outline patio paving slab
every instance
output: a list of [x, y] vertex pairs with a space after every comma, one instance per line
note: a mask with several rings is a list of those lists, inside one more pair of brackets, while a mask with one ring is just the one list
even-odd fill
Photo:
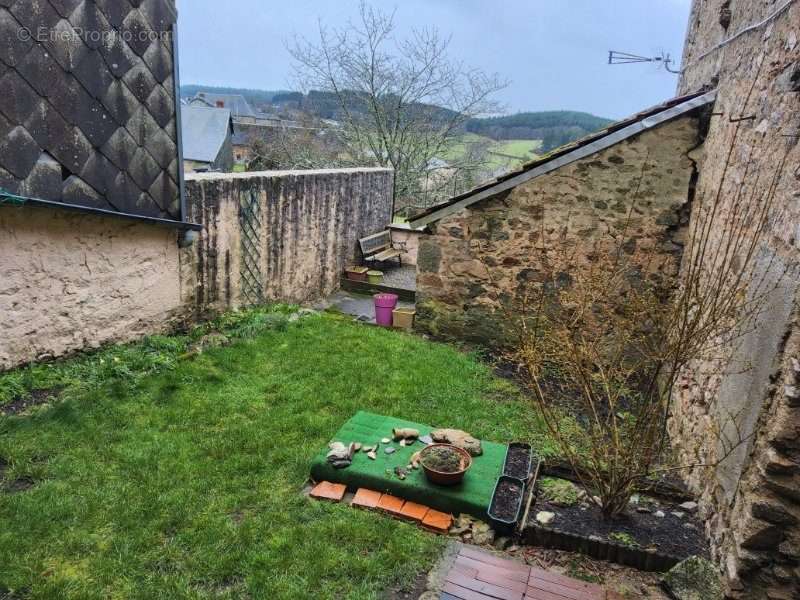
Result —
[[445, 575], [440, 597], [441, 600], [609, 600], [614, 596], [608, 595], [604, 587], [531, 567], [526, 564], [506, 559], [472, 546], [463, 545]]
[[[374, 301], [372, 296], [343, 291], [340, 291], [327, 298], [323, 301], [316, 304], [314, 308], [322, 310], [333, 308], [345, 314], [350, 315], [361, 320], [366, 323], [376, 324], [375, 315]], [[401, 301], [398, 302], [398, 308], [405, 308], [414, 309], [416, 305], [412, 302]]]

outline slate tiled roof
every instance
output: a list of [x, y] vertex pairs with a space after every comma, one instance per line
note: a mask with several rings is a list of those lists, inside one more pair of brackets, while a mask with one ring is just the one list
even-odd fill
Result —
[[231, 112], [225, 109], [196, 105], [192, 105], [182, 108], [182, 134], [184, 154], [184, 159], [209, 163], [215, 162], [232, 128]]
[[251, 135], [246, 131], [237, 128], [234, 132], [232, 139], [232, 144], [235, 146], [243, 146], [251, 144]]
[[517, 169], [509, 171], [443, 203], [432, 207], [417, 215], [410, 223], [410, 227], [415, 228], [423, 227], [443, 217], [482, 199], [492, 197], [515, 186], [533, 177], [558, 168], [584, 154], [590, 154], [602, 147], [615, 144], [644, 130], [685, 113], [693, 111], [714, 102], [717, 93], [712, 92], [701, 92], [671, 99], [659, 105], [647, 109], [573, 142], [558, 148], [543, 157], [527, 162]]
[[257, 117], [256, 113], [243, 96], [231, 94], [222, 94], [206, 92], [199, 92], [196, 96], [189, 101], [191, 105], [204, 104], [211, 107], [221, 107], [230, 110], [233, 118], [246, 117]]
[[0, 0], [0, 188], [22, 195], [147, 216], [180, 219], [177, 137], [171, 32], [177, 18], [174, 0]]

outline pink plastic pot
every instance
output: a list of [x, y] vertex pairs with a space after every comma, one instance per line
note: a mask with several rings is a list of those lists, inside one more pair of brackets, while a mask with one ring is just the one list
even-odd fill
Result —
[[393, 322], [393, 310], [396, 308], [399, 297], [394, 294], [376, 294], [374, 298], [376, 318], [376, 323], [381, 326], [387, 327], [391, 327]]

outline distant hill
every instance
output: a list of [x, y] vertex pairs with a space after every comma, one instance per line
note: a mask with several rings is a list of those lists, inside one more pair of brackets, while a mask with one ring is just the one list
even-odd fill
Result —
[[525, 112], [512, 115], [474, 119], [470, 120], [465, 127], [468, 132], [487, 137], [496, 140], [542, 140], [541, 150], [545, 152], [608, 126], [614, 121], [587, 113], [570, 111], [546, 111], [542, 112]]
[[[523, 112], [512, 115], [472, 119], [465, 125], [465, 133], [478, 135], [499, 142], [515, 140], [542, 140], [537, 153], [544, 153], [610, 125], [612, 120], [582, 112], [568, 111], [544, 111], [540, 112]], [[206, 86], [194, 84], [181, 86], [181, 95], [185, 98], [193, 97], [199, 92], [243, 95], [253, 107], [261, 108], [274, 102], [289, 101], [305, 113], [319, 118], [336, 120], [343, 118], [339, 100], [333, 93], [313, 90], [306, 94], [284, 90], [262, 90], [242, 88]], [[436, 106], [421, 104], [415, 108], [429, 120], [449, 120], [453, 115], [451, 110]], [[348, 110], [355, 112], [367, 112], [366, 97], [356, 92], [346, 92], [348, 96]]]
[[243, 88], [221, 87], [208, 86], [193, 84], [181, 85], [181, 97], [188, 98], [194, 97], [197, 93], [202, 91], [210, 93], [225, 94], [243, 95], [250, 105], [259, 106], [271, 103], [276, 95], [287, 94], [291, 92], [288, 90], [260, 90]]
[[[340, 100], [336, 95], [330, 92], [315, 90], [311, 90], [303, 99], [302, 108], [308, 112], [320, 118], [338, 120], [344, 118]], [[423, 114], [430, 120], [438, 119], [444, 121], [452, 118], [454, 114], [452, 110], [433, 105], [420, 103], [412, 106], [419, 114]], [[364, 94], [356, 92], [344, 91], [342, 95], [346, 98], [348, 110], [355, 113], [367, 113], [369, 109], [368, 104], [368, 97]], [[388, 104], [392, 104], [391, 98], [387, 98]]]

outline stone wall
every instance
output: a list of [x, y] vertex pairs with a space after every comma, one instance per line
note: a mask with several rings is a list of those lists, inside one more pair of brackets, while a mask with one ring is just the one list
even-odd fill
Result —
[[[727, 185], [722, 186], [720, 215], [727, 216], [740, 188], [754, 184], [754, 173], [770, 174], [788, 152], [787, 168], [777, 186], [776, 209], [762, 243], [755, 280], [768, 279], [771, 291], [755, 330], [744, 336], [733, 356], [748, 367], [721, 375], [707, 364], [693, 364], [676, 391], [671, 433], [680, 458], [688, 463], [714, 463], [727, 453], [718, 436], [731, 442], [744, 437], [745, 441], [715, 469], [699, 469], [686, 475], [688, 483], [700, 495], [714, 558], [726, 579], [729, 598], [781, 599], [800, 598], [800, 385], [800, 334], [797, 303], [798, 262], [800, 258], [800, 202], [798, 116], [800, 112], [800, 3], [796, 2], [771, 22], [715, 50], [719, 43], [772, 14], [785, 0], [749, 2], [737, 1], [695, 0], [691, 14], [685, 56], [685, 72], [680, 81], [681, 94], [706, 86], [718, 87], [718, 99], [708, 135], [695, 204], [706, 205], [715, 198], [727, 166]], [[735, 152], [728, 152], [735, 140]]]
[[345, 266], [356, 258], [359, 238], [385, 229], [391, 219], [392, 170], [382, 169], [346, 170], [286, 171], [234, 174], [196, 174], [187, 177], [187, 198], [190, 219], [207, 224], [195, 249], [195, 259], [199, 265], [193, 281], [185, 280], [186, 286], [194, 288], [194, 307], [218, 309], [234, 308], [253, 303], [253, 298], [248, 296], [242, 281], [243, 255], [241, 217], [242, 201], [255, 196], [258, 205], [256, 216], [259, 224], [254, 233], [259, 260], [255, 266], [256, 276], [262, 280], [261, 293], [264, 300], [306, 301], [324, 296], [338, 289], [340, 278]]
[[197, 319], [211, 313], [252, 303], [243, 295], [241, 275], [242, 239], [240, 223], [241, 198], [253, 191], [260, 220], [262, 295], [264, 300], [305, 301], [336, 291], [343, 267], [355, 257], [358, 238], [385, 228], [391, 219], [392, 171], [376, 169], [361, 170], [270, 172], [242, 175], [195, 175], [187, 184], [188, 219], [205, 226], [194, 246], [182, 250], [177, 246], [178, 234], [173, 228], [114, 218], [43, 208], [0, 205], [0, 314], [4, 320], [0, 333], [0, 371], [33, 360], [59, 356], [111, 342], [130, 341], [148, 334], [168, 330], [182, 321]]
[[513, 297], [523, 283], [542, 281], [539, 262], [542, 248], [567, 247], [563, 256], [550, 254], [566, 283], [578, 268], [586, 268], [608, 259], [615, 246], [608, 232], [619, 231], [627, 219], [632, 197], [637, 195], [636, 210], [627, 228], [626, 252], [655, 246], [656, 252], [651, 267], [659, 270], [666, 281], [673, 281], [678, 273], [685, 225], [688, 221], [689, 186], [696, 166], [689, 153], [699, 144], [698, 118], [687, 116], [667, 123], [592, 155], [522, 184], [501, 196], [481, 201], [432, 225], [433, 233], [421, 240], [418, 257], [417, 328], [438, 338], [463, 340], [487, 346], [503, 345], [506, 319], [499, 305]]

